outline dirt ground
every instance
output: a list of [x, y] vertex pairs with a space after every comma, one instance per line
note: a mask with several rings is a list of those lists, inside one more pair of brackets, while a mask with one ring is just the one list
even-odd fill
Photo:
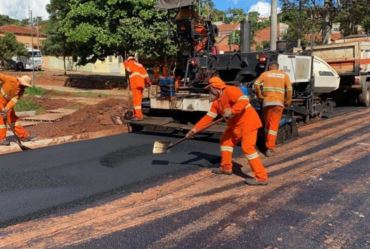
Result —
[[[86, 73], [69, 72], [65, 76], [63, 71], [49, 70], [42, 71], [36, 71], [34, 75], [35, 86], [45, 85], [52, 86], [63, 86], [76, 87], [84, 89], [106, 89], [121, 88], [125, 88], [126, 81], [122, 75], [106, 75]], [[21, 72], [15, 71], [0, 71], [3, 73], [18, 76], [24, 75], [28, 75], [32, 78], [32, 71], [25, 71]]]
[[[24, 96], [23, 99], [30, 99], [40, 107], [36, 114], [42, 114], [48, 111], [61, 108], [72, 109], [76, 109], [76, 112], [63, 118], [60, 121], [43, 123], [34, 126], [26, 127], [31, 134], [41, 139], [80, 134], [88, 132], [97, 132], [106, 131], [106, 135], [115, 134], [118, 132], [126, 132], [128, 128], [124, 125], [120, 125], [113, 121], [117, 116], [121, 116], [128, 109], [127, 99], [111, 95], [99, 94], [86, 92], [85, 96], [83, 89], [114, 89], [112, 91], [117, 91], [122, 92], [122, 89], [116, 89], [122, 87], [123, 77], [118, 75], [99, 75], [80, 73], [69, 73], [65, 76], [63, 71], [44, 70], [35, 72], [35, 85], [40, 87], [45, 86], [55, 86], [58, 91], [46, 90], [46, 93], [41, 96]], [[32, 76], [32, 71], [17, 72], [15, 71], [0, 71], [3, 73], [17, 76], [26, 75]], [[63, 92], [59, 89], [66, 86], [71, 87], [83, 91], [78, 93], [70, 92]]]
[[[118, 131], [126, 132], [128, 127], [118, 124], [114, 121], [114, 117], [118, 116], [122, 116], [123, 112], [127, 109], [127, 103], [119, 99], [108, 98], [96, 105], [88, 105], [83, 107], [74, 113], [63, 118], [59, 121], [51, 123], [42, 123], [28, 128], [32, 135], [35, 135], [40, 138], [51, 138], [69, 135], [74, 135], [89, 132], [103, 131], [106, 130], [108, 135]], [[60, 100], [54, 103], [61, 103], [64, 101]], [[57, 107], [57, 104], [52, 107]]]

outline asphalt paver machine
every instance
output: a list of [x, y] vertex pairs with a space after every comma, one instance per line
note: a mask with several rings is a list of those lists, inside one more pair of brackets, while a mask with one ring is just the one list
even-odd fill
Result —
[[[248, 21], [243, 21], [240, 26], [240, 38], [241, 42], [239, 51], [219, 53], [214, 45], [218, 32], [217, 28], [212, 22], [201, 17], [197, 14], [196, 5], [197, 1], [159, 0], [157, 4], [157, 10], [172, 12], [173, 20], [176, 26], [175, 40], [178, 45], [178, 52], [175, 65], [171, 70], [173, 74], [161, 83], [151, 86], [148, 98], [143, 100], [143, 110], [147, 117], [142, 121], [128, 121], [133, 131], [162, 132], [186, 132], [210, 109], [209, 95], [204, 88], [207, 84], [207, 80], [214, 75], [220, 76], [227, 84], [238, 86], [250, 99], [252, 105], [261, 113], [261, 103], [255, 97], [253, 87], [254, 81], [262, 72], [266, 71], [270, 61], [277, 60], [281, 69], [288, 73], [293, 84], [294, 94], [294, 103], [291, 109], [286, 111], [281, 121], [278, 138], [278, 142], [283, 142], [297, 135], [296, 117], [306, 120], [323, 114], [332, 104], [325, 94], [334, 90], [338, 87], [337, 76], [336, 72], [323, 61], [316, 57], [305, 55], [284, 54], [277, 51], [250, 52], [250, 25]], [[221, 134], [225, 128], [225, 124], [219, 124], [202, 132], [208, 135]], [[329, 86], [325, 83], [327, 79], [331, 80]]]

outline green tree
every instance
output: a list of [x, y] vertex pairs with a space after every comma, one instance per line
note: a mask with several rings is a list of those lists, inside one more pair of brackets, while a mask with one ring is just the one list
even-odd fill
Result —
[[11, 60], [12, 57], [16, 55], [21, 56], [25, 56], [27, 55], [27, 51], [23, 44], [19, 43], [16, 39], [15, 35], [11, 33], [7, 33], [2, 37], [0, 37], [0, 52], [1, 50], [0, 56], [0, 60], [3, 64], [4, 63], [9, 60]]
[[64, 74], [67, 74], [66, 61], [66, 57], [73, 55], [73, 51], [75, 48], [73, 45], [67, 42], [67, 37], [62, 29], [63, 21], [67, 14], [70, 10], [69, 5], [65, 3], [67, 1], [61, 0], [51, 0], [47, 6], [47, 10], [50, 15], [49, 21], [44, 24], [43, 28], [47, 35], [47, 39], [43, 42], [43, 53], [46, 55], [51, 55], [59, 57], [59, 56], [63, 57], [64, 70]]
[[366, 33], [370, 33], [370, 0], [342, 0], [340, 8], [335, 17], [334, 21], [340, 22], [340, 26], [342, 31], [344, 35], [353, 35], [359, 33], [358, 27], [360, 24]]
[[236, 8], [234, 9], [229, 9], [226, 11], [226, 15], [228, 19], [229, 22], [238, 23], [239, 23], [245, 19], [246, 18], [246, 14], [243, 9]]
[[154, 9], [155, 0], [109, 0], [105, 1], [95, 0], [70, 0], [64, 2], [69, 8], [63, 10], [65, 14], [61, 21], [61, 26], [60, 31], [66, 38], [66, 42], [73, 45], [72, 53], [79, 58], [79, 64], [85, 64], [89, 62], [93, 62], [99, 59], [103, 59], [107, 56], [118, 53], [123, 54], [132, 52], [136, 52], [141, 56], [149, 58], [176, 54], [176, 48], [169, 36], [169, 29], [174, 28], [167, 22], [167, 13], [163, 11], [158, 11]]
[[17, 26], [20, 22], [17, 20], [13, 19], [8, 16], [4, 15], [0, 15], [0, 26], [6, 25], [17, 24]]

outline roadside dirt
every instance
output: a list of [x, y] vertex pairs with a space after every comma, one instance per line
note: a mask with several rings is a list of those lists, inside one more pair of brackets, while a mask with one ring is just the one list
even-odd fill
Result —
[[[62, 86], [75, 87], [85, 89], [103, 89], [124, 88], [126, 83], [125, 78], [121, 75], [101, 75], [86, 73], [82, 73], [70, 72], [65, 76], [63, 71], [55, 71], [49, 70], [47, 71], [36, 71], [34, 77], [36, 86], [40, 85], [57, 86], [61, 87]], [[27, 75], [32, 76], [32, 71], [25, 71], [21, 72], [15, 71], [1, 71], [1, 73], [9, 74], [16, 76]]]
[[122, 115], [122, 114], [128, 107], [127, 103], [119, 99], [106, 99], [96, 105], [88, 106], [83, 107], [74, 113], [63, 118], [59, 121], [52, 123], [44, 123], [28, 128], [30, 132], [40, 138], [51, 138], [69, 135], [81, 134], [81, 133], [101, 131], [107, 130], [107, 135], [118, 131], [127, 132], [127, 126], [117, 124], [113, 121], [113, 117]]

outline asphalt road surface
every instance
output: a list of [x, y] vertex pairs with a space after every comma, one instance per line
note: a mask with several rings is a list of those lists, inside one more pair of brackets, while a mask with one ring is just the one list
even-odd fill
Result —
[[263, 249], [284, 248], [370, 248], [370, 109], [359, 109], [301, 127], [299, 138], [278, 148], [276, 157], [262, 158], [270, 174], [270, 182], [268, 186], [251, 187], [244, 184], [243, 180], [250, 171], [244, 158], [237, 158], [233, 176], [219, 176], [211, 174], [209, 168], [219, 161], [217, 143], [192, 141], [175, 148], [172, 153], [160, 156], [151, 155], [153, 136], [130, 134], [0, 157], [1, 211], [0, 248], [212, 248], [259, 248]]

